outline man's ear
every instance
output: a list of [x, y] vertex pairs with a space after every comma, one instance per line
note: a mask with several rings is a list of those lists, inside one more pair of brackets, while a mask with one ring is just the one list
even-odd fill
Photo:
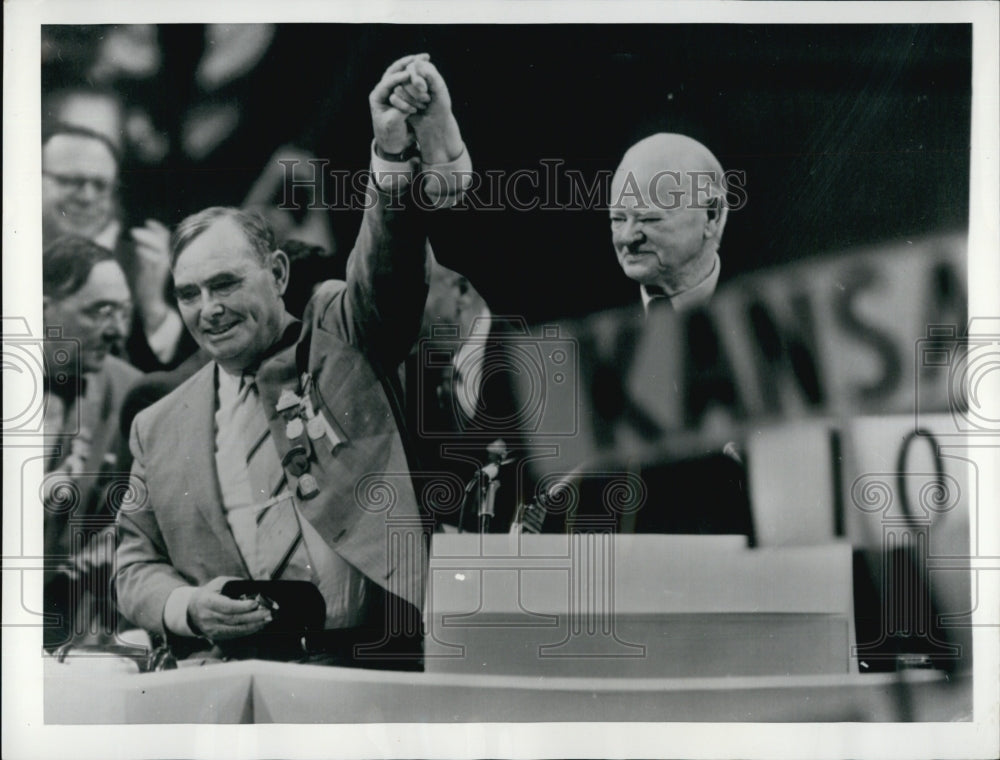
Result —
[[703, 237], [707, 239], [712, 238], [720, 238], [725, 225], [728, 213], [728, 209], [722, 198], [716, 197], [711, 199], [710, 204], [706, 212], [706, 221], [703, 233]]
[[271, 254], [271, 269], [275, 279], [279, 295], [283, 296], [287, 288], [290, 274], [290, 261], [286, 253], [279, 248]]

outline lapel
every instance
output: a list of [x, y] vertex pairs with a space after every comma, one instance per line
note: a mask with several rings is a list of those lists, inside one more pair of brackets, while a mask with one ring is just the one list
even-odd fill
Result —
[[[80, 432], [86, 431], [88, 448], [84, 464], [84, 471], [77, 482], [83, 501], [81, 505], [83, 512], [100, 509], [100, 504], [96, 500], [99, 495], [97, 491], [98, 476], [102, 469], [106, 444], [103, 438], [106, 429], [101, 423], [105, 413], [107, 387], [106, 378], [102, 372], [88, 374], [85, 392], [75, 400], [70, 419], [77, 419]], [[67, 454], [71, 451], [73, 436], [66, 438]]]
[[[246, 567], [226, 519], [221, 497], [215, 459], [216, 373], [218, 369], [215, 362], [211, 362], [192, 379], [194, 385], [184, 397], [182, 412], [178, 417], [178, 451], [186, 451], [189, 461], [206, 463], [202, 466], [193, 466], [180, 473], [184, 493], [195, 494], [195, 505], [211, 528], [224, 550], [239, 566]], [[189, 427], [179, 427], [185, 424]]]
[[[334, 452], [325, 437], [314, 442], [310, 473], [318, 480], [320, 495], [306, 502], [294, 497], [301, 514], [335, 552], [375, 582], [418, 607], [422, 604], [423, 575], [411, 571], [419, 561], [411, 555], [421, 544], [421, 528], [410, 519], [418, 514], [404, 453], [392, 412], [376, 374], [369, 368], [363, 355], [322, 326], [306, 324], [294, 345], [291, 341], [263, 361], [256, 375], [258, 390], [278, 452], [289, 450], [284, 421], [275, 408], [283, 388], [299, 389], [302, 373], [308, 371], [313, 379], [313, 404], [341, 440]], [[356, 490], [370, 475], [381, 474], [397, 495], [385, 510], [360, 507]], [[295, 494], [297, 481], [289, 474], [289, 488]], [[386, 531], [391, 528], [402, 536], [394, 540]]]
[[[315, 384], [311, 394], [316, 412], [321, 415], [340, 440], [340, 445], [347, 445], [350, 439], [336, 418], [330, 414], [325, 405], [321, 388], [329, 395], [331, 378], [338, 389], [347, 380], [359, 358], [354, 352], [344, 351], [341, 343], [328, 335], [324, 341], [321, 332], [306, 328], [295, 345], [288, 346], [266, 359], [261, 365], [256, 376], [259, 396], [267, 417], [270, 430], [280, 455], [291, 448], [286, 433], [284, 420], [275, 407], [283, 390], [290, 389], [300, 395], [302, 373], [309, 371]], [[322, 455], [314, 451], [311, 474], [320, 480], [322, 497], [299, 504], [302, 513], [311, 519], [317, 511], [324, 511], [343, 501], [345, 488], [349, 494], [353, 481], [352, 474], [340, 457], [328, 455], [330, 443], [325, 437], [311, 443], [314, 448], [327, 447]], [[290, 488], [294, 492], [297, 479], [288, 474]], [[314, 343], [320, 337], [320, 351]], [[352, 405], [356, 399], [347, 401]]]
[[[300, 371], [297, 364], [295, 346], [282, 350], [262, 363], [256, 375], [258, 394], [267, 415], [272, 434], [276, 433], [282, 421], [277, 415], [276, 406], [282, 390], [288, 388], [298, 392], [300, 383]], [[279, 440], [283, 441], [284, 437], [282, 429]]]
[[88, 427], [91, 437], [91, 445], [86, 472], [95, 475], [104, 469], [104, 459], [108, 449], [109, 440], [114, 434], [118, 422], [117, 411], [113, 409], [113, 402], [110, 382], [106, 372], [98, 372], [90, 376], [85, 397], [82, 401], [81, 414], [82, 425]]
[[309, 329], [296, 319], [287, 325], [278, 343], [261, 363], [256, 373], [256, 381], [258, 394], [266, 414], [271, 432], [279, 446], [279, 451], [285, 451], [287, 447], [280, 445], [286, 443], [282, 420], [275, 409], [282, 390], [287, 388], [299, 392], [301, 374], [305, 371], [306, 362], [302, 352], [308, 348]]

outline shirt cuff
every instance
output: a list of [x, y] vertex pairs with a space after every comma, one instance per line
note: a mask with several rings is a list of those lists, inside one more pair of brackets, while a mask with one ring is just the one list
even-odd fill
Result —
[[164, 625], [171, 632], [180, 636], [191, 637], [197, 636], [187, 623], [187, 612], [189, 603], [197, 588], [192, 586], [181, 586], [172, 591], [168, 597], [164, 609]]
[[164, 364], [170, 363], [175, 354], [184, 329], [182, 320], [176, 311], [170, 308], [161, 323], [153, 333], [146, 336], [149, 347], [158, 360]]
[[379, 156], [375, 148], [375, 142], [373, 138], [371, 149], [371, 170], [374, 183], [379, 190], [390, 195], [397, 196], [401, 193], [411, 184], [414, 172], [418, 165], [417, 156], [407, 161], [391, 161]]
[[422, 186], [423, 191], [433, 208], [447, 208], [456, 205], [461, 199], [464, 192], [470, 187], [472, 180], [472, 162], [464, 143], [461, 152], [454, 160], [444, 163], [423, 165], [422, 172], [423, 181]]

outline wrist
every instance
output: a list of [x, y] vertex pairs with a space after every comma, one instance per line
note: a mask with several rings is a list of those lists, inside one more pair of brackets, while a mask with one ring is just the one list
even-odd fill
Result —
[[464, 148], [460, 130], [454, 116], [450, 116], [445, 123], [438, 128], [417, 133], [420, 149], [422, 164], [431, 165], [449, 163], [457, 159], [461, 154]]
[[207, 638], [204, 633], [195, 621], [191, 611], [190, 604], [186, 612], [186, 622], [188, 627], [195, 637]]
[[390, 151], [382, 147], [378, 140], [375, 141], [375, 151], [379, 158], [389, 162], [401, 163], [406, 162], [419, 154], [419, 151], [415, 140], [411, 138], [408, 144], [403, 147], [400, 151], [396, 152]]

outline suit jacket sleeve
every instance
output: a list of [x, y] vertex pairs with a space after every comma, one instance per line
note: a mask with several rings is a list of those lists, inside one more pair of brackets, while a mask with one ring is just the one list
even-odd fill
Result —
[[341, 337], [364, 352], [376, 367], [385, 372], [393, 369], [405, 359], [419, 332], [429, 280], [428, 253], [425, 241], [425, 213], [414, 207], [413, 199], [406, 196], [396, 199], [378, 190], [371, 183], [359, 233], [347, 264], [347, 285], [338, 298], [331, 299], [317, 316], [321, 327], [341, 333]]
[[130, 485], [135, 499], [119, 511], [117, 520], [118, 544], [113, 584], [119, 608], [128, 620], [147, 630], [166, 636], [163, 613], [169, 594], [178, 587], [191, 585], [172, 565], [146, 487], [142, 439], [138, 423], [134, 422], [131, 429], [130, 444], [133, 460], [130, 478]]

